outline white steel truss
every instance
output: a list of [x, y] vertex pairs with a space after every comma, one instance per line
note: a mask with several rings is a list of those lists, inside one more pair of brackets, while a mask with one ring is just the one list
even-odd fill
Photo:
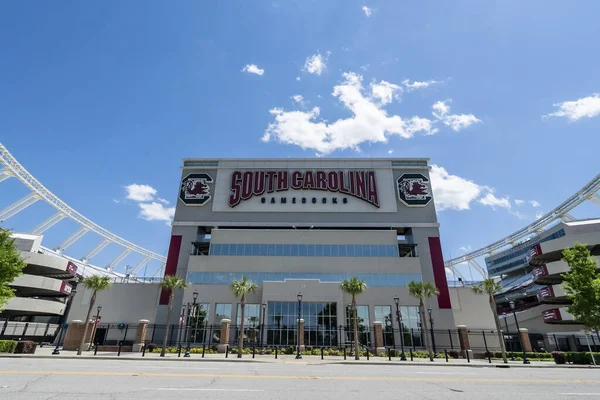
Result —
[[65, 250], [69, 247], [86, 234], [89, 230], [85, 227], [80, 227], [80, 229], [75, 232], [59, 245], [55, 250], [59, 252], [63, 252]]
[[166, 264], [162, 264], [160, 268], [157, 271], [153, 277], [154, 278], [162, 276], [164, 273], [165, 268]]
[[44, 221], [39, 225], [29, 232], [32, 234], [35, 235], [40, 235], [60, 221], [66, 216], [62, 212], [57, 212]]
[[112, 271], [116, 265], [117, 266], [131, 251], [132, 250], [125, 249], [123, 252], [108, 265], [107, 268], [108, 271]]
[[105, 239], [101, 242], [82, 258], [83, 263], [88, 263], [94, 257], [104, 249], [107, 245], [111, 243], [109, 239]]
[[0, 222], [3, 222], [20, 212], [31, 205], [40, 200], [40, 197], [34, 193], [30, 193], [30, 194], [24, 197], [12, 204], [0, 212]]
[[12, 175], [7, 168], [1, 168], [0, 171], [0, 182], [1, 182], [11, 177]]
[[500, 250], [529, 236], [538, 232], [558, 219], [569, 214], [569, 212], [580, 204], [588, 199], [594, 201], [597, 197], [596, 193], [600, 190], [600, 174], [598, 174], [590, 182], [560, 205], [534, 222], [508, 236], [489, 245], [466, 254], [460, 257], [449, 260], [444, 263], [446, 267], [451, 268], [455, 265], [484, 256], [489, 253]]
[[139, 271], [143, 267], [148, 264], [149, 258], [150, 257], [146, 257], [140, 262], [132, 269], [131, 274], [132, 276], [136, 276], [136, 275]]
[[[38, 181], [18, 162], [2, 144], [0, 144], [0, 161], [5, 167], [2, 171], [7, 170], [9, 174], [15, 177], [32, 191], [32, 195], [42, 199], [62, 213], [82, 226], [87, 231], [91, 231], [116, 244], [128, 250], [161, 262], [165, 263], [167, 258], [137, 245], [122, 238], [114, 234], [98, 225], [73, 209], [51, 192]], [[0, 221], [7, 219], [0, 217]]]

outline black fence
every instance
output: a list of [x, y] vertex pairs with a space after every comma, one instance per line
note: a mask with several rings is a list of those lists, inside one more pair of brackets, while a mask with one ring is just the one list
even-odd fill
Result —
[[18, 322], [5, 320], [0, 322], [0, 340], [29, 340], [34, 341], [40, 344], [53, 341], [59, 330], [59, 324], [51, 323]]

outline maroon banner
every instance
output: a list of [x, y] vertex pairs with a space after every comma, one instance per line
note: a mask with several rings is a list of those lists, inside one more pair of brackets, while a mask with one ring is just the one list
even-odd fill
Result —
[[561, 312], [560, 314], [560, 309], [557, 308], [553, 309], [547, 310], [543, 312], [543, 319], [545, 323], [551, 322], [554, 321], [561, 321], [562, 319]]
[[430, 237], [428, 238], [433, 271], [435, 284], [439, 291], [438, 300], [439, 309], [451, 309], [451, 304], [447, 282], [443, 256], [439, 237]]
[[63, 281], [61, 284], [60, 291], [61, 293], [70, 294], [72, 293], [72, 286], [66, 282]]
[[77, 265], [69, 261], [66, 268], [66, 271], [72, 274], [72, 275], [76, 275], [78, 269]]
[[[182, 235], [173, 235], [171, 238], [165, 270], [165, 275], [174, 275], [176, 274], [179, 256], [182, 240]], [[160, 297], [159, 305], [168, 305], [170, 292], [171, 291], [162, 289]]]

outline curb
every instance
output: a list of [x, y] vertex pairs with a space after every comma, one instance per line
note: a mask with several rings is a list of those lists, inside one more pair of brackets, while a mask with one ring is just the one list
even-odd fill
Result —
[[62, 359], [79, 360], [104, 360], [127, 361], [163, 361], [178, 362], [176, 361], [185, 362], [225, 362], [248, 363], [254, 363], [271, 364], [275, 362], [253, 359], [239, 359], [235, 358], [231, 359], [227, 358], [220, 359], [214, 358], [155, 358], [148, 358], [142, 357], [138, 358], [110, 356], [73, 356], [69, 355], [65, 356], [39, 355], [0, 355], [0, 358], [36, 359], [51, 359], [58, 360]]

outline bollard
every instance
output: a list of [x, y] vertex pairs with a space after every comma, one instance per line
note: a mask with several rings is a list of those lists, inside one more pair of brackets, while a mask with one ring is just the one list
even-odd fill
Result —
[[205, 355], [206, 344], [203, 344], [202, 357], [203, 359]]
[[275, 359], [279, 358], [278, 357], [278, 347], [275, 347]]
[[98, 354], [97, 353], [98, 347], [98, 342], [96, 342], [94, 348], [94, 355]]
[[123, 342], [119, 341], [119, 345], [118, 352], [117, 356], [120, 356], [122, 347], [122, 343]]
[[470, 363], [470, 361], [469, 350], [465, 350], [465, 351], [467, 358], [468, 363]]
[[144, 341], [142, 349], [142, 357], [145, 357], [146, 348], [146, 344]]
[[446, 349], [443, 351], [445, 352], [445, 356], [446, 362], [449, 362], [448, 357], [448, 353]]
[[324, 349], [322, 346], [321, 351], [321, 360], [325, 359], [324, 358]]
[[388, 360], [391, 361], [391, 351], [389, 347], [388, 348]]
[[368, 361], [369, 359], [369, 350], [370, 349], [366, 348], [366, 357]]
[[488, 350], [487, 354], [488, 352], [488, 359], [490, 365], [492, 363], [491, 358], [491, 354]]
[[182, 347], [180, 343], [178, 346], [178, 352], [177, 350], [178, 356], [179, 359], [181, 357], [181, 353]]
[[486, 337], [485, 335], [485, 331], [482, 331], [483, 338], [486, 351], [486, 355], [488, 356], [488, 360], [490, 364], [492, 363], [491, 360], [491, 354], [488, 348], [487, 343]]
[[346, 360], [346, 348], [344, 345], [343, 357], [344, 355], [344, 360]]
[[411, 361], [414, 361], [413, 356], [413, 352], [411, 348], [410, 351], [410, 355]]
[[254, 360], [255, 356], [255, 348], [253, 345], [252, 350], [252, 357]]
[[229, 346], [227, 343], [226, 348], [225, 358], [228, 358], [229, 350]]

